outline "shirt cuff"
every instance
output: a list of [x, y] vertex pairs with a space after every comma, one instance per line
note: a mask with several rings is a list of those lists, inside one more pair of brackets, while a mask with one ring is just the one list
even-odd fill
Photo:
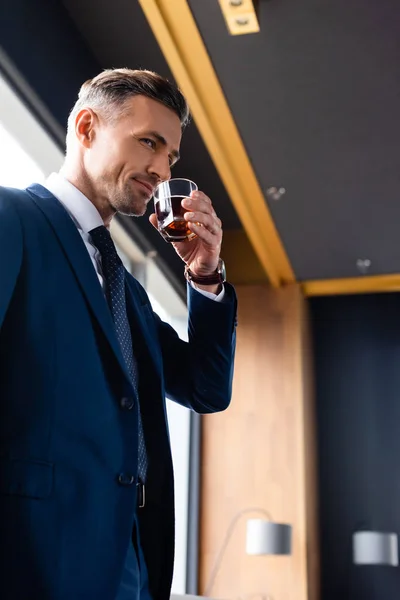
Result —
[[222, 284], [222, 289], [220, 293], [219, 294], [215, 294], [204, 290], [197, 287], [194, 282], [189, 282], [192, 288], [196, 290], [197, 292], [206, 297], [217, 302], [222, 302], [224, 298], [225, 294], [225, 290], [223, 285]]

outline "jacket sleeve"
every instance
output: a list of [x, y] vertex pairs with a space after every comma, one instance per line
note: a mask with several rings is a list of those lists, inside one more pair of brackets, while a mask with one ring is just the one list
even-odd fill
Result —
[[0, 333], [5, 317], [6, 313], [12, 297], [20, 270], [22, 261], [23, 248], [21, 224], [18, 214], [6, 189], [0, 187]]
[[224, 301], [220, 303], [205, 297], [188, 285], [188, 307], [189, 311], [188, 334], [188, 342], [181, 341], [175, 331], [156, 317], [163, 360], [166, 393], [169, 398], [200, 413], [209, 413], [223, 410], [228, 407], [231, 399], [236, 336], [236, 318], [237, 304], [236, 295], [232, 286], [225, 284], [226, 291]]

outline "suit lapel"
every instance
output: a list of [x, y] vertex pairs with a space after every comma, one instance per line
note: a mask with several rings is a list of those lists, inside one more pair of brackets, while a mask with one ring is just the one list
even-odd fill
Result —
[[130, 380], [117, 338], [111, 314], [106, 303], [105, 298], [89, 255], [78, 231], [70, 216], [57, 198], [41, 185], [35, 184], [27, 189], [32, 199], [48, 220], [64, 250], [66, 258], [69, 262], [79, 285], [95, 317], [99, 323], [128, 381]]
[[[143, 306], [140, 302], [137, 292], [130, 283], [128, 278], [126, 278], [127, 295], [126, 293], [128, 318], [130, 323], [132, 334], [134, 351], [136, 355], [146, 358], [150, 358], [156, 368], [158, 373], [161, 373], [161, 364], [159, 352], [157, 353], [158, 348], [155, 343], [155, 339], [157, 335], [153, 321], [153, 315], [148, 304]], [[143, 350], [145, 348], [147, 356], [143, 356]]]

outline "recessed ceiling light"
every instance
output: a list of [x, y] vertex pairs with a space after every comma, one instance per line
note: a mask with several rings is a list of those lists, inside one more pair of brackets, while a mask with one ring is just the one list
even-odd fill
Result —
[[258, 33], [260, 29], [258, 18], [259, 0], [218, 0], [230, 34], [233, 35], [241, 35], [254, 33]]
[[372, 264], [370, 259], [357, 259], [356, 264], [358, 270], [363, 274], [367, 273], [371, 265]]
[[235, 19], [235, 23], [240, 26], [244, 26], [248, 25], [249, 21], [249, 19], [245, 17], [239, 17]]
[[277, 201], [281, 199], [284, 194], [286, 193], [286, 188], [282, 187], [271, 186], [266, 189], [266, 194], [268, 199], [273, 201]]

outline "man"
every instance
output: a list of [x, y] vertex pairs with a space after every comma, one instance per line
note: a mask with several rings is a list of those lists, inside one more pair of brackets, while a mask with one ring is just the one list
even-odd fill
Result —
[[166, 417], [165, 395], [202, 414], [226, 409], [230, 401], [235, 341], [236, 298], [231, 286], [223, 282], [220, 250], [222, 235], [221, 224], [207, 196], [199, 191], [183, 202], [191, 229], [198, 235], [194, 240], [174, 244], [185, 265], [188, 280], [189, 340], [187, 344], [153, 313], [144, 289], [123, 268], [107, 229], [115, 213], [142, 216], [157, 184], [170, 178], [170, 170], [178, 158], [182, 131], [189, 117], [186, 102], [177, 88], [151, 71], [107, 70], [83, 85], [68, 121], [66, 161], [60, 173], [51, 175], [45, 186], [35, 184], [26, 190], [0, 188], [0, 555], [2, 600], [168, 600], [173, 569], [173, 475]]

